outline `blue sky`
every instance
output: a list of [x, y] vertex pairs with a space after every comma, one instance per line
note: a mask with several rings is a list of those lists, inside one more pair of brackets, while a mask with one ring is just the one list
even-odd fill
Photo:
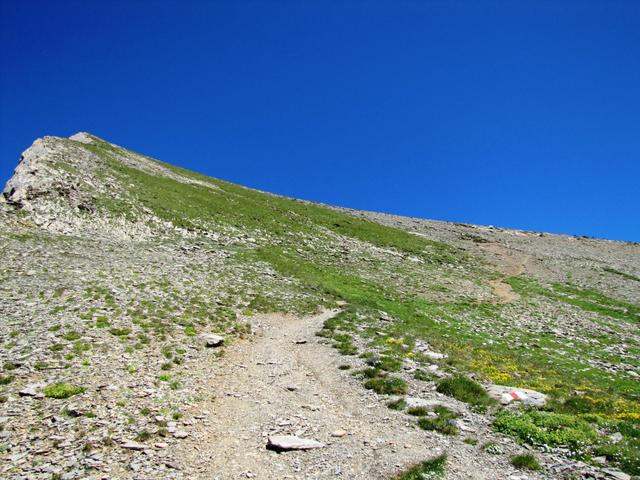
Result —
[[0, 181], [6, 182], [21, 153], [36, 137], [88, 131], [110, 141], [184, 167], [249, 186], [301, 198], [357, 208], [446, 220], [640, 241], [640, 2], [636, 1], [364, 1], [111, 1], [106, 2], [0, 0]]

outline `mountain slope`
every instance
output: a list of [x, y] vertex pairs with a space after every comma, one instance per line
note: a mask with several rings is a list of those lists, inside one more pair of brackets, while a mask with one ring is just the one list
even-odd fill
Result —
[[[552, 450], [540, 455], [546, 477], [574, 472], [599, 472], [600, 465], [640, 474], [639, 448], [640, 392], [638, 373], [640, 346], [640, 245], [452, 224], [331, 208], [255, 191], [168, 165], [81, 133], [67, 139], [45, 136], [27, 150], [6, 188], [1, 217], [2, 251], [0, 297], [2, 312], [2, 456], [8, 460], [1, 472], [9, 478], [101, 478], [211, 478], [215, 471], [230, 479], [243, 472], [215, 463], [204, 469], [191, 455], [204, 441], [215, 442], [206, 425], [225, 415], [213, 399], [207, 379], [211, 371], [238, 370], [229, 360], [248, 340], [262, 346], [264, 313], [279, 312], [300, 316], [336, 308], [317, 335], [304, 340], [319, 353], [330, 344], [344, 354], [343, 365], [364, 371], [355, 377], [335, 369], [323, 381], [345, 383], [364, 397], [360, 416], [367, 417], [370, 402], [385, 402], [389, 393], [440, 401], [461, 413], [456, 427], [447, 429], [427, 415], [420, 420], [423, 432], [407, 413], [389, 411], [395, 426], [409, 422], [411, 439], [418, 433], [425, 443], [398, 456], [392, 448], [358, 449], [354, 456], [361, 465], [371, 465], [371, 454], [386, 460], [360, 472], [354, 466], [349, 478], [388, 478], [443, 444], [449, 453], [448, 478], [467, 478], [477, 466], [476, 478], [507, 478], [515, 472], [506, 453], [517, 453], [521, 447], [496, 432]], [[447, 388], [447, 378], [466, 374], [488, 388], [493, 383], [533, 389], [550, 395], [543, 410], [499, 409], [480, 393], [467, 396]], [[332, 478], [346, 458], [338, 456], [339, 441], [307, 456], [281, 455], [282, 472], [294, 478]], [[204, 346], [203, 333], [223, 333], [231, 355]], [[462, 442], [466, 435], [500, 444], [505, 456]], [[281, 385], [268, 393], [285, 416], [296, 402], [277, 400], [290, 393]], [[263, 427], [293, 434], [295, 422], [280, 421], [280, 412]], [[256, 446], [254, 438], [236, 447], [259, 457], [274, 454]], [[330, 441], [330, 426], [315, 423], [304, 429]], [[300, 392], [299, 408], [314, 402], [310, 392]], [[361, 431], [348, 436], [349, 440], [373, 442]], [[135, 440], [146, 453], [122, 447]], [[438, 431], [462, 430], [463, 435], [443, 436]], [[571, 456], [589, 461], [593, 466], [567, 459]], [[473, 405], [444, 396], [446, 392]], [[357, 416], [356, 406], [344, 411]]]

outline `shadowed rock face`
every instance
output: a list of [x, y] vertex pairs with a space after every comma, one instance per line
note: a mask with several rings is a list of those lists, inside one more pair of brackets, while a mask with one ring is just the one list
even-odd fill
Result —
[[23, 153], [13, 175], [7, 183], [4, 189], [3, 194], [6, 200], [11, 203], [22, 207], [26, 201], [33, 199], [40, 195], [46, 194], [52, 190], [52, 184], [55, 178], [53, 175], [48, 174], [41, 164], [40, 160], [49, 156], [54, 152], [48, 148], [46, 140], [42, 139], [37, 139], [32, 146]]
[[[508, 478], [519, 475], [508, 460], [524, 447], [493, 431], [494, 409], [502, 401], [504, 433], [526, 442], [510, 416], [526, 401], [536, 407], [547, 401], [541, 416], [562, 413], [552, 421], [580, 422], [578, 443], [599, 465], [588, 465], [569, 458], [567, 449], [544, 437], [548, 452], [533, 450], [545, 469], [527, 478], [557, 478], [570, 473], [598, 478], [601, 469], [634, 471], [633, 455], [637, 453], [629, 423], [640, 414], [639, 355], [640, 244], [433, 221], [328, 207], [255, 191], [164, 164], [83, 132], [69, 138], [43, 137], [24, 152], [0, 200], [0, 477], [13, 479], [88, 478], [260, 478], [311, 478], [389, 479], [416, 462], [448, 451], [448, 478]], [[474, 404], [465, 388], [490, 394], [499, 402]], [[503, 456], [470, 444], [498, 443]], [[313, 449], [277, 455], [265, 448], [270, 437], [272, 449]], [[613, 443], [619, 449], [607, 457], [597, 448]], [[455, 375], [462, 380], [448, 390], [438, 387]], [[583, 418], [607, 421], [606, 429]]]

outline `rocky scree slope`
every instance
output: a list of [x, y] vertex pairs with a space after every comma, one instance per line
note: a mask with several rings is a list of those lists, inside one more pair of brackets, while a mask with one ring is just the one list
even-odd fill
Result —
[[[1, 240], [0, 281], [0, 359], [0, 473], [8, 478], [266, 478], [242, 465], [276, 465], [283, 478], [337, 478], [349, 464], [348, 478], [410, 478], [432, 456], [448, 454], [443, 474], [449, 478], [623, 478], [640, 474], [640, 387], [639, 383], [640, 245], [448, 223], [331, 208], [258, 192], [159, 162], [81, 132], [69, 138], [43, 137], [25, 151], [0, 203]], [[276, 312], [324, 321], [294, 343], [302, 352], [290, 358], [289, 339], [267, 334], [288, 317], [264, 316]], [[313, 452], [275, 453], [264, 449], [269, 433], [305, 434], [320, 438], [326, 446]], [[265, 402], [255, 415], [272, 407], [275, 416], [250, 416], [235, 430], [222, 422], [229, 408], [249, 408], [223, 399], [231, 393]], [[297, 367], [282, 372], [267, 365], [240, 365], [238, 354], [275, 350]], [[514, 401], [503, 406], [486, 394], [498, 386], [544, 393], [543, 405]], [[307, 369], [320, 385], [300, 381], [303, 388], [295, 393], [269, 380]], [[225, 371], [249, 380], [264, 373], [267, 396], [256, 396], [226, 379]], [[208, 462], [196, 453], [204, 443], [245, 453]], [[308, 352], [328, 358], [326, 371], [319, 372]], [[223, 335], [225, 347], [207, 348], [209, 334]], [[319, 413], [288, 415], [318, 402]], [[540, 465], [513, 458], [518, 454], [533, 454]], [[347, 427], [343, 442], [329, 433]], [[325, 318], [316, 316], [329, 308], [335, 312]], [[312, 319], [295, 325], [316, 325]], [[541, 470], [518, 470], [524, 465]]]

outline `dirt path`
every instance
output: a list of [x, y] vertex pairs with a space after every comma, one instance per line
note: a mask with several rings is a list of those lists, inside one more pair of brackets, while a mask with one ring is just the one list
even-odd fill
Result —
[[493, 294], [498, 298], [498, 303], [510, 303], [519, 299], [519, 295], [514, 291], [510, 285], [504, 282], [505, 277], [501, 277], [501, 278], [490, 281], [489, 284], [491, 286]]
[[[342, 356], [315, 336], [322, 323], [336, 312], [326, 312], [306, 319], [277, 315], [261, 317], [255, 326], [257, 334], [252, 341], [240, 341], [228, 348], [225, 356], [194, 374], [203, 376], [205, 395], [211, 398], [197, 404], [186, 416], [207, 417], [192, 428], [190, 437], [182, 442], [175, 453], [185, 478], [221, 480], [243, 478], [270, 479], [388, 479], [405, 467], [447, 451], [449, 456], [448, 478], [506, 479], [513, 470], [504, 460], [478, 452], [479, 448], [464, 444], [461, 437], [449, 437], [416, 429], [414, 419], [403, 413], [389, 410], [376, 394], [366, 390], [349, 372], [337, 367], [356, 359]], [[304, 452], [275, 453], [266, 449], [267, 437], [272, 434], [292, 434], [324, 442], [325, 448]], [[348, 434], [338, 438], [330, 434], [343, 428]]]
[[510, 285], [504, 282], [505, 277], [517, 276], [527, 272], [529, 263], [531, 260], [530, 256], [517, 252], [498, 243], [488, 243], [481, 245], [481, 249], [491, 254], [496, 261], [498, 266], [504, 276], [489, 282], [494, 295], [498, 298], [498, 303], [509, 303], [519, 299], [519, 295], [514, 291]]

